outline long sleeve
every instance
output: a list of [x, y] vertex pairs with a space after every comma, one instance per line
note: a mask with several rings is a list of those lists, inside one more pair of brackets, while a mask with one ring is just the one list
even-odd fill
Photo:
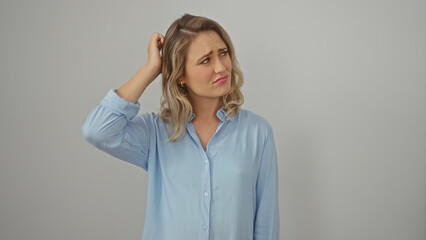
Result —
[[279, 240], [279, 227], [280, 227], [278, 191], [278, 168], [275, 144], [273, 134], [271, 128], [269, 131], [262, 155], [257, 183], [256, 186], [256, 210], [254, 230], [254, 240]]
[[106, 96], [100, 102], [89, 114], [84, 124], [82, 125], [81, 130], [84, 137], [88, 142], [97, 148], [115, 157], [138, 166], [146, 170], [148, 169], [147, 158], [148, 160], [149, 132], [149, 120], [137, 115], [140, 108], [140, 103], [132, 103], [122, 98], [116, 93], [116, 89], [110, 89]]

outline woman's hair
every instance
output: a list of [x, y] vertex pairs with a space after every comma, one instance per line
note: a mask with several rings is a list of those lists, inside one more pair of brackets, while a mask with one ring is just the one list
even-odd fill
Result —
[[203, 17], [186, 14], [173, 22], [166, 33], [162, 49], [162, 76], [161, 117], [162, 121], [168, 124], [168, 141], [175, 141], [184, 135], [187, 123], [193, 113], [193, 109], [189, 99], [187, 87], [180, 86], [178, 80], [185, 75], [185, 64], [186, 54], [189, 46], [198, 33], [212, 30], [216, 32], [225, 43], [228, 49], [228, 53], [231, 59], [232, 65], [231, 78], [231, 88], [229, 92], [223, 96], [221, 100], [228, 120], [238, 115], [239, 107], [245, 102], [240, 88], [243, 84], [244, 78], [235, 54], [234, 48], [230, 38], [226, 31], [216, 22], [210, 19]]

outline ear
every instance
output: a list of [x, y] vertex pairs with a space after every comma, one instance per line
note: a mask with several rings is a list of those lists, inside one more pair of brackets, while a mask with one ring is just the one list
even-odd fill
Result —
[[179, 77], [181, 78], [178, 78], [178, 83], [181, 84], [181, 83], [184, 84], [186, 83], [183, 81], [183, 77]]

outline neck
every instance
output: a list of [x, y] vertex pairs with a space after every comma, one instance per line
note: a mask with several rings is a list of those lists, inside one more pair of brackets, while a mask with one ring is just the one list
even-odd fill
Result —
[[221, 105], [220, 102], [221, 104], [220, 98], [201, 98], [199, 99], [195, 99], [197, 100], [191, 99], [191, 101], [192, 107], [196, 118], [199, 120], [203, 121], [207, 121], [216, 120], [217, 116], [216, 115], [217, 111], [220, 109]]

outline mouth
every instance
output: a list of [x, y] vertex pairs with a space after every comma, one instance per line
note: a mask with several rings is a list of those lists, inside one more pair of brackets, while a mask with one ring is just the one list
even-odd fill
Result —
[[228, 75], [226, 75], [224, 76], [219, 78], [212, 83], [222, 83], [227, 81], [228, 79]]

